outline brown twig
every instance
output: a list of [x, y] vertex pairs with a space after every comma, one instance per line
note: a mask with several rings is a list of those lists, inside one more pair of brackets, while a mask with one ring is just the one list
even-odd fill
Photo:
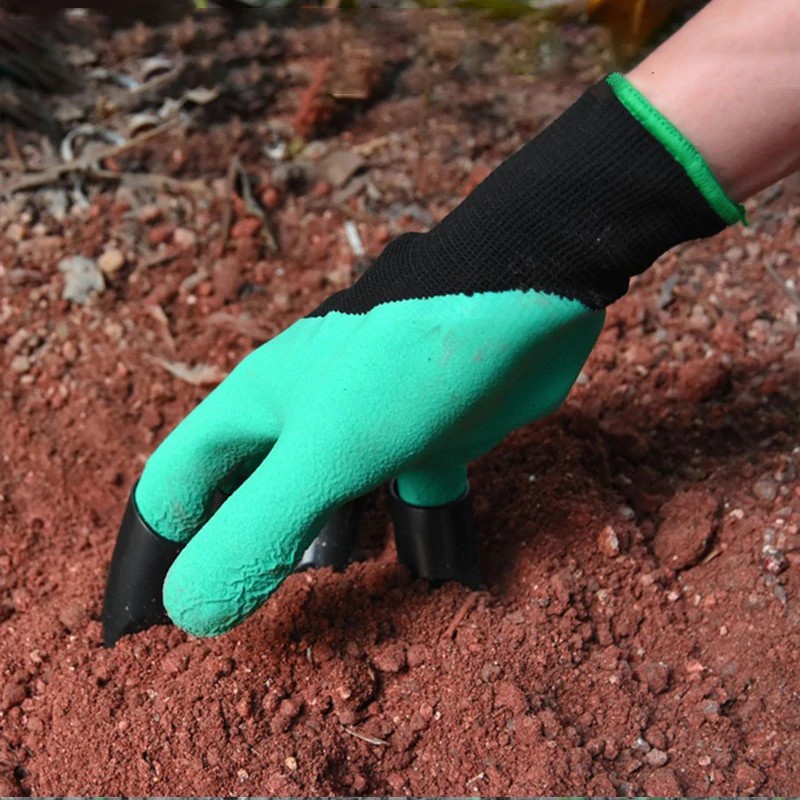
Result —
[[466, 598], [455, 614], [451, 622], [445, 631], [442, 638], [453, 638], [456, 630], [475, 604], [479, 596], [479, 592], [473, 591]]
[[163, 337], [173, 354], [176, 350], [176, 343], [171, 331], [168, 317], [160, 304], [155, 303], [153, 304], [145, 304], [144, 309], [156, 322], [161, 327]]
[[227, 171], [221, 234], [220, 254], [224, 253], [226, 249], [232, 224], [233, 210], [233, 197], [236, 187], [236, 179], [240, 169], [241, 163], [238, 155], [234, 155], [231, 159]]
[[781, 276], [772, 264], [768, 260], [763, 263], [768, 273], [774, 280], [793, 304], [800, 309], [800, 294], [791, 288]]
[[9, 126], [5, 130], [8, 150], [15, 164], [16, 169], [20, 172], [27, 172], [27, 166], [23, 156], [19, 148], [18, 142], [13, 128]]
[[148, 186], [154, 186], [158, 189], [176, 192], [186, 192], [199, 193], [205, 191], [207, 187], [201, 181], [184, 181], [161, 174], [151, 173], [141, 173], [119, 172], [88, 167], [84, 172], [86, 176], [99, 180], [117, 181], [131, 185]]
[[173, 119], [155, 128], [146, 131], [122, 144], [112, 145], [97, 152], [78, 158], [73, 161], [49, 167], [38, 173], [24, 176], [7, 182], [0, 187], [0, 195], [9, 195], [19, 191], [37, 188], [54, 182], [68, 173], [98, 171], [95, 164], [117, 156], [158, 136], [175, 127], [178, 119]]
[[161, 252], [157, 252], [141, 262], [140, 267], [144, 270], [169, 262], [177, 258], [181, 253], [180, 249], [174, 247], [174, 249]]
[[237, 192], [237, 177], [241, 186], [240, 196], [247, 212], [261, 220], [267, 249], [274, 254], [279, 252], [279, 247], [276, 235], [264, 211], [254, 197], [249, 178], [238, 156], [234, 155], [230, 162], [226, 176], [226, 186], [223, 213], [220, 250], [221, 255], [226, 250], [232, 225], [233, 211], [233, 197]]
[[388, 746], [389, 742], [384, 740], [361, 733], [349, 727], [343, 726], [345, 732], [355, 737], [373, 745]]
[[708, 553], [702, 560], [701, 563], [704, 564], [708, 563], [720, 555], [722, 554], [722, 550], [715, 548]]

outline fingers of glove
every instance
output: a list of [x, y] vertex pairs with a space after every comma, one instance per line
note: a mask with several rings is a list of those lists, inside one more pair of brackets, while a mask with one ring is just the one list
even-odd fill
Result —
[[270, 410], [264, 398], [238, 381], [231, 380], [233, 374], [191, 412], [168, 436], [150, 457], [137, 486], [135, 498], [138, 510], [147, 523], [161, 536], [169, 540], [183, 542], [191, 538], [207, 520], [211, 513], [216, 490], [230, 491], [250, 474], [268, 453], [278, 435], [278, 420]]
[[196, 635], [211, 636], [226, 632], [258, 608], [291, 572], [339, 499], [326, 492], [323, 477], [332, 473], [319, 460], [314, 464], [285, 437], [280, 439], [264, 462], [254, 471], [189, 543], [170, 569], [164, 584], [164, 604], [171, 618], [178, 626]]
[[462, 497], [467, 489], [467, 465], [462, 463], [443, 467], [426, 467], [405, 471], [397, 475], [397, 491], [402, 500], [409, 504], [417, 506], [430, 507], [447, 504]]

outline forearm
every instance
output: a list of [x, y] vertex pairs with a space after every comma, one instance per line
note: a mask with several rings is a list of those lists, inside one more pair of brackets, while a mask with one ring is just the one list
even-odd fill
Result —
[[800, 2], [796, 0], [715, 0], [626, 76], [697, 148], [727, 193], [738, 202], [800, 168]]

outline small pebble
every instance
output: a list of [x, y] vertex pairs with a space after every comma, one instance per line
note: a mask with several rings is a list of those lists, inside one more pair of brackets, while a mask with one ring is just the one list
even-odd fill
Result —
[[11, 223], [6, 230], [6, 235], [12, 242], [17, 243], [21, 242], [26, 237], [26, 229], [24, 226], [17, 223]]
[[624, 505], [619, 507], [618, 512], [621, 518], [627, 521], [632, 521], [635, 517], [635, 512], [630, 506]]
[[618, 743], [613, 738], [606, 738], [603, 753], [606, 758], [613, 761], [618, 757], [620, 752]]
[[61, 352], [65, 360], [68, 364], [74, 362], [79, 354], [78, 346], [73, 342], [68, 340], [62, 345]]
[[598, 536], [598, 546], [601, 552], [609, 558], [613, 558], [619, 555], [620, 547], [619, 538], [614, 528], [610, 525], [606, 525], [601, 531]]
[[188, 229], [179, 227], [174, 230], [173, 235], [173, 242], [179, 247], [183, 249], [188, 249], [195, 246], [197, 242], [197, 237], [194, 232]]
[[708, 700], [703, 703], [701, 707], [702, 713], [708, 716], [715, 717], [719, 715], [720, 707], [716, 701]]
[[744, 255], [744, 251], [742, 247], [738, 246], [732, 246], [726, 251], [725, 255], [727, 260], [731, 263], [735, 264], [742, 260]]
[[656, 748], [653, 748], [646, 754], [645, 759], [651, 766], [658, 767], [664, 766], [668, 762], [669, 758], [668, 754], [664, 751]]
[[283, 312], [291, 310], [292, 304], [291, 296], [286, 292], [282, 291], [274, 292], [273, 299], [273, 303], [277, 311]]
[[753, 259], [757, 258], [761, 255], [762, 251], [761, 245], [755, 242], [748, 242], [745, 246], [746, 251], [749, 258]]
[[30, 331], [25, 328], [18, 328], [8, 339], [6, 343], [6, 348], [8, 352], [15, 353], [21, 351], [28, 340], [30, 336]]
[[102, 273], [108, 276], [112, 276], [122, 268], [125, 264], [125, 257], [122, 251], [116, 248], [112, 248], [103, 252], [98, 259], [97, 264]]
[[31, 366], [30, 359], [24, 355], [17, 355], [12, 360], [10, 364], [11, 371], [21, 374], [28, 372]]
[[753, 487], [754, 494], [760, 499], [766, 502], [772, 502], [777, 495], [777, 484], [770, 476], [764, 476], [755, 483]]
[[64, 274], [64, 285], [61, 298], [72, 302], [82, 304], [87, 302], [93, 292], [102, 292], [105, 288], [105, 283], [103, 275], [94, 261], [83, 256], [70, 256], [62, 259], [58, 265], [58, 270]]
[[296, 717], [300, 713], [301, 707], [298, 703], [290, 699], [286, 699], [281, 702], [279, 709], [279, 714], [287, 718], [292, 719]]
[[400, 795], [405, 794], [404, 788], [405, 784], [405, 779], [402, 773], [394, 772], [387, 776], [387, 782], [396, 795]]
[[777, 575], [781, 573], [787, 568], [788, 564], [786, 557], [782, 551], [771, 545], [765, 545], [762, 549], [762, 566], [765, 571], [773, 575]]

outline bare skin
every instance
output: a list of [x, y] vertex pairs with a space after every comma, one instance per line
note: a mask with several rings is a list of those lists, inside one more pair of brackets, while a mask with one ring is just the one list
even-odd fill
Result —
[[714, 0], [626, 76], [697, 148], [729, 195], [738, 202], [800, 168], [800, 2], [794, 0]]

